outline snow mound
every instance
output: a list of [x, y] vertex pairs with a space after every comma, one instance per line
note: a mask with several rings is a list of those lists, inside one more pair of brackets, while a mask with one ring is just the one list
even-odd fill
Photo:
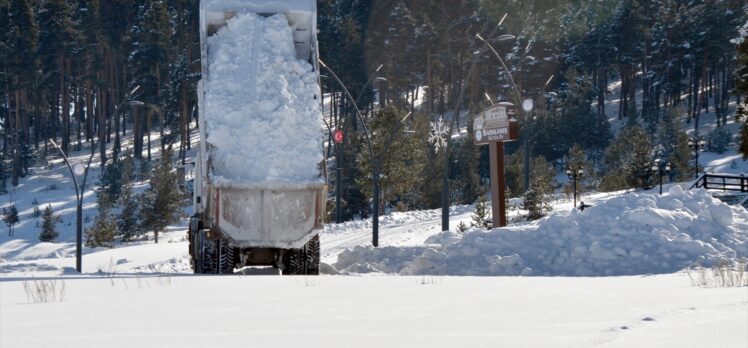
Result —
[[577, 210], [556, 213], [533, 224], [492, 230], [488, 232], [479, 231], [466, 233], [442, 232], [429, 238], [424, 247], [387, 248], [356, 247], [340, 254], [335, 267], [344, 272], [354, 272], [361, 269], [407, 275], [477, 275], [602, 276], [671, 273], [696, 264], [709, 266], [720, 260], [735, 261], [748, 255], [748, 212], [742, 208], [729, 206], [712, 197], [706, 190], [684, 191], [676, 185], [665, 196], [632, 193], [612, 198], [581, 212]]
[[210, 145], [214, 180], [219, 181], [250, 183], [304, 183], [321, 181], [319, 165], [322, 160], [322, 130], [318, 96], [320, 95], [317, 76], [312, 65], [305, 61], [297, 59], [291, 29], [284, 15], [276, 15], [266, 18], [250, 13], [236, 16], [214, 35], [208, 38], [208, 74], [205, 78], [205, 108], [206, 142]]

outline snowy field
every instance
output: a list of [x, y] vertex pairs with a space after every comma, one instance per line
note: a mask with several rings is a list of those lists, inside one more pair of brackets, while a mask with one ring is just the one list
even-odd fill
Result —
[[60, 302], [28, 303], [21, 280], [0, 281], [0, 344], [3, 348], [24, 347], [208, 347], [249, 346], [282, 347], [302, 345], [306, 347], [488, 347], [745, 347], [748, 340], [748, 290], [744, 288], [702, 288], [690, 286], [688, 277], [682, 274], [672, 275], [594, 278], [497, 277], [339, 277], [197, 276], [132, 276], [65, 278], [64, 300]]

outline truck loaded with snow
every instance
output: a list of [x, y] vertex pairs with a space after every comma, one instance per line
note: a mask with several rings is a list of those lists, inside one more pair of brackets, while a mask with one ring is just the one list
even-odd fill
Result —
[[200, 28], [202, 75], [198, 90], [200, 146], [195, 162], [194, 211], [188, 233], [192, 265], [195, 273], [232, 273], [236, 267], [270, 265], [278, 268], [285, 274], [318, 274], [320, 258], [319, 232], [322, 227], [327, 186], [323, 154], [323, 141], [316, 30], [316, 2], [312, 0], [261, 1], [257, 0], [202, 0], [200, 4]]

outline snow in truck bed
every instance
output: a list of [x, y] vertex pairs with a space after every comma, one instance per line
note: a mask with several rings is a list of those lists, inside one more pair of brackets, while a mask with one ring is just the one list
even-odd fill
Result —
[[291, 29], [284, 15], [275, 15], [267, 18], [250, 13], [237, 15], [214, 35], [208, 38], [208, 74], [205, 85], [205, 112], [206, 140], [210, 147], [213, 168], [212, 175], [215, 182], [244, 183], [313, 183], [321, 181], [319, 164], [322, 160], [322, 134], [318, 79], [310, 63], [296, 58]]

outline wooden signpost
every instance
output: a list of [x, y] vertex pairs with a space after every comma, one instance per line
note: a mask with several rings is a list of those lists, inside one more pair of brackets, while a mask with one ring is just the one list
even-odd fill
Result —
[[505, 192], [504, 149], [504, 142], [513, 141], [519, 139], [519, 132], [515, 106], [511, 103], [504, 102], [492, 105], [474, 118], [474, 144], [479, 145], [489, 144], [492, 206], [493, 227], [502, 227], [507, 225]]

